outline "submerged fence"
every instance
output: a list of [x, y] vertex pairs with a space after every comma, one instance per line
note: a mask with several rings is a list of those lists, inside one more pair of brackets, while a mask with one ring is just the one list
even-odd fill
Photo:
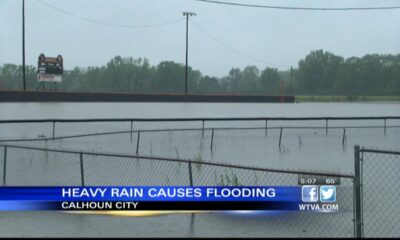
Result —
[[338, 195], [337, 201], [340, 206], [340, 212], [331, 214], [319, 214], [304, 212], [287, 213], [257, 220], [249, 218], [249, 221], [255, 221], [253, 225], [261, 227], [272, 236], [279, 234], [286, 236], [296, 236], [300, 234], [306, 236], [335, 236], [350, 237], [354, 236], [352, 175], [283, 170], [240, 166], [236, 165], [206, 162], [195, 160], [188, 160], [105, 153], [81, 152], [12, 145], [0, 145], [0, 150], [3, 154], [1, 165], [3, 174], [2, 179], [3, 186], [60, 186], [64, 185], [77, 186], [95, 185], [99, 186], [104, 185], [113, 186], [152, 185], [223, 186], [296, 186], [298, 182], [298, 175], [305, 175], [335, 177], [341, 178], [341, 185], [337, 187]]
[[[139, 154], [143, 155], [185, 159], [196, 158], [238, 164], [249, 164], [277, 168], [293, 168], [312, 171], [323, 171], [331, 169], [340, 169], [351, 173], [354, 168], [351, 162], [344, 163], [344, 159], [353, 157], [351, 146], [356, 144], [369, 145], [374, 145], [374, 140], [382, 148], [386, 141], [393, 145], [400, 133], [400, 117], [388, 116], [384, 117], [344, 117], [280, 118], [197, 118], [135, 119], [131, 118], [123, 119], [59, 119], [25, 120], [0, 120], [0, 143], [28, 143], [37, 147], [49, 148], [64, 148], [86, 151], [109, 151], [128, 154]], [[311, 150], [317, 161], [309, 161], [308, 154]], [[307, 160], [309, 165], [301, 164]]]
[[400, 152], [368, 149], [355, 147], [354, 164], [354, 175], [322, 172], [295, 171], [252, 167], [192, 160], [106, 153], [76, 151], [12, 145], [0, 145], [2, 181], [2, 186], [60, 186], [67, 185], [71, 186], [102, 185], [117, 186], [148, 185], [229, 186], [260, 186], [264, 185], [287, 186], [298, 185], [298, 175], [324, 176], [340, 178], [340, 183], [337, 187], [337, 202], [340, 208], [338, 213], [324, 214], [318, 214], [307, 212], [298, 212], [274, 217], [272, 221], [264, 222], [266, 230], [278, 229], [285, 232], [284, 236], [335, 237], [400, 237], [400, 208], [398, 200], [400, 196], [399, 178], [400, 164]]
[[[252, 167], [221, 163], [207, 162], [200, 160], [169, 158], [122, 154], [91, 152], [43, 148], [31, 146], [5, 145], [0, 145], [3, 149], [3, 186], [55, 186], [72, 185], [81, 186], [97, 184], [116, 185], [169, 185], [186, 184], [191, 186], [208, 185], [258, 185], [259, 176], [255, 173], [288, 174], [295, 176], [295, 182], [281, 180], [269, 182], [271, 184], [283, 185], [297, 182], [297, 174], [305, 175], [353, 178], [353, 175], [349, 175], [329, 172], [300, 171]], [[54, 177], [61, 180], [50, 179], [36, 170], [54, 171]], [[221, 176], [209, 173], [203, 169], [207, 167], [213, 170], [221, 168], [225, 171], [215, 171], [215, 173], [225, 173]], [[240, 171], [251, 172], [255, 174], [246, 179], [240, 176]], [[69, 171], [78, 177], [63, 177], [61, 173], [70, 175]], [[119, 180], [130, 178], [134, 175], [139, 179], [128, 179], [126, 183]], [[104, 182], [100, 182], [94, 177], [99, 177], [98, 173], [103, 175], [100, 180]], [[158, 177], [161, 182], [157, 182], [152, 177]], [[96, 173], [97, 176], [92, 176], [88, 173]], [[35, 164], [44, 164], [35, 168]], [[26, 181], [18, 175], [24, 175]], [[140, 171], [132, 171], [133, 167]], [[122, 169], [116, 169], [119, 164]], [[122, 176], [125, 171], [128, 176]], [[237, 173], [232, 172], [233, 168]], [[11, 175], [7, 172], [15, 173]], [[180, 177], [178, 173], [183, 173]], [[164, 175], [166, 178], [159, 177]], [[163, 180], [170, 179], [168, 182]]]
[[[0, 126], [3, 124], [13, 124], [28, 123], [32, 124], [37, 123], [51, 123], [51, 137], [43, 136], [36, 138], [10, 139], [0, 139], [0, 142], [19, 141], [36, 141], [53, 140], [103, 135], [113, 134], [130, 133], [131, 141], [133, 137], [132, 133], [137, 133], [139, 136], [141, 132], [174, 131], [195, 131], [199, 130], [203, 132], [208, 130], [214, 132], [214, 130], [241, 130], [245, 129], [250, 130], [261, 129], [265, 129], [265, 135], [267, 135], [269, 129], [276, 129], [280, 130], [279, 147], [281, 144], [282, 134], [284, 129], [324, 129], [327, 136], [330, 129], [343, 129], [343, 142], [345, 141], [346, 135], [346, 129], [369, 128], [382, 128], [385, 136], [388, 128], [400, 128], [400, 125], [395, 125], [387, 126], [387, 120], [400, 120], [400, 116], [384, 116], [380, 117], [264, 117], [242, 118], [159, 118], [155, 119], [151, 118], [132, 118], [110, 119], [32, 119], [10, 120], [0, 120]], [[57, 124], [78, 123], [125, 123], [130, 123], [130, 129], [128, 130], [100, 132], [68, 135], [56, 136], [57, 128]], [[190, 123], [200, 122], [202, 127], [197, 127], [185, 128], [185, 127], [146, 129], [134, 130], [134, 123]], [[240, 121], [253, 122], [263, 122], [265, 126], [242, 126], [238, 127], [216, 126], [205, 127], [205, 123], [242, 122]], [[329, 124], [335, 121], [350, 121], [353, 120], [371, 120], [382, 121], [381, 125], [354, 125], [330, 126]], [[324, 122], [323, 126], [273, 126], [275, 127], [268, 126], [273, 122], [295, 122], [297, 121], [311, 122], [313, 121]]]

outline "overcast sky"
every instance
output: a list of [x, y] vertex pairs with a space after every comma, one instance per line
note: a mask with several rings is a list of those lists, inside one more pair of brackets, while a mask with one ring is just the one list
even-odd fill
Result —
[[[26, 59], [28, 65], [36, 65], [38, 54], [43, 53], [47, 56], [63, 55], [66, 69], [71, 69], [76, 66], [84, 67], [105, 65], [115, 55], [148, 58], [151, 64], [156, 65], [163, 60], [171, 60], [181, 63], [185, 62], [185, 23], [182, 11], [192, 11], [198, 13], [192, 20], [210, 34], [209, 36], [192, 23], [189, 23], [189, 65], [201, 71], [204, 75], [221, 76], [226, 75], [231, 67], [243, 68], [248, 65], [254, 65], [263, 70], [270, 63], [283, 70], [292, 65], [296, 67], [299, 60], [312, 50], [321, 49], [346, 57], [355, 56], [362, 56], [368, 53], [393, 54], [400, 54], [400, 10], [372, 11], [295, 11], [240, 7], [211, 4], [190, 0], [33, 0], [26, 0]], [[7, 63], [21, 64], [22, 60], [21, 18], [22, 12], [22, 0], [0, 0], [0, 64]], [[314, 0], [302, 1], [288, 0], [284, 1], [268, 0], [228, 0], [234, 2], [289, 6], [314, 7], [363, 7], [400, 5], [400, 0], [328, 0], [320, 1]], [[147, 28], [140, 27], [132, 28], [113, 27], [87, 21], [64, 14], [41, 3], [42, 2], [76, 15], [99, 21], [124, 25], [149, 25], [181, 20], [164, 26]]]

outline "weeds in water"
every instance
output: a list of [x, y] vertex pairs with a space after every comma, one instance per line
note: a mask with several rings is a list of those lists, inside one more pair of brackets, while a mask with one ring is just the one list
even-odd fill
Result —
[[289, 154], [290, 152], [290, 151], [289, 147], [288, 147], [283, 146], [279, 148], [281, 154]]
[[[153, 157], [153, 146], [151, 141], [150, 144], [150, 156]], [[150, 166], [153, 166], [154, 162], [155, 161], [150, 161]]]
[[[239, 186], [241, 185], [238, 178], [236, 174], [231, 170], [230, 175], [225, 169], [224, 173], [220, 174], [220, 180], [218, 184], [218, 185], [223, 186]], [[215, 176], [216, 178], [216, 175]]]
[[151, 141], [150, 144], [150, 156], [153, 156], [153, 146]]
[[175, 152], [176, 154], [176, 158], [180, 159], [179, 158], [179, 153], [177, 147], [174, 147]]
[[48, 145], [47, 147], [48, 142], [46, 138], [45, 143], [45, 158], [47, 161], [49, 157], [48, 154], [47, 149]]
[[[178, 162], [177, 174], [180, 174], [180, 170], [182, 165], [182, 162]], [[179, 153], [177, 147], [174, 147], [177, 159], [179, 159]]]
[[240, 186], [239, 181], [236, 174], [234, 174], [233, 177], [233, 183], [232, 181], [233, 185], [234, 186], [239, 186], [239, 184]]
[[[200, 152], [197, 157], [195, 159], [196, 162], [203, 162], [202, 156]], [[202, 164], [195, 164], [197, 171], [201, 171], [200, 170], [202, 166]]]
[[303, 144], [301, 136], [298, 136], [299, 150], [303, 145]]
[[224, 176], [222, 173], [220, 176], [220, 181], [219, 185], [221, 186], [225, 186], [224, 180]]
[[172, 132], [170, 131], [168, 131], [168, 142], [167, 140], [168, 144], [170, 150], [172, 147], [171, 143], [172, 144], [173, 143], [172, 136]]
[[202, 157], [201, 153], [198, 153], [197, 157], [195, 159], [196, 161], [200, 162], [204, 161], [202, 159]]

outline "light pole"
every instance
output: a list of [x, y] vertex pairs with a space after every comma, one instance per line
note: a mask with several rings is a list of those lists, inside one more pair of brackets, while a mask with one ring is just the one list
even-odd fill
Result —
[[291, 66], [290, 76], [291, 84], [291, 96], [293, 96], [293, 67]]
[[26, 83], [25, 66], [25, 0], [23, 0], [22, 3], [22, 62], [23, 80], [23, 89], [25, 92], [26, 88]]
[[189, 17], [192, 16], [196, 16], [196, 13], [192, 12], [183, 12], [183, 16], [186, 16], [186, 59], [185, 76], [185, 95], [187, 95], [188, 91], [188, 25]]

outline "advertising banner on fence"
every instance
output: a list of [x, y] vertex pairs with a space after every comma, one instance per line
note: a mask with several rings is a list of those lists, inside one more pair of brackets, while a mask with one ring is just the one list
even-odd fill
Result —
[[[259, 186], [222, 187], [208, 186], [195, 187], [177, 186], [159, 187], [143, 186], [134, 186], [130, 187], [6, 187], [0, 188], [0, 211], [39, 210], [85, 211], [92, 210], [118, 210], [165, 211], [265, 211], [327, 211], [322, 207], [328, 204], [336, 204], [336, 190], [334, 186], [286, 186]], [[330, 208], [337, 211], [338, 207]], [[319, 197], [319, 191], [323, 192]]]

